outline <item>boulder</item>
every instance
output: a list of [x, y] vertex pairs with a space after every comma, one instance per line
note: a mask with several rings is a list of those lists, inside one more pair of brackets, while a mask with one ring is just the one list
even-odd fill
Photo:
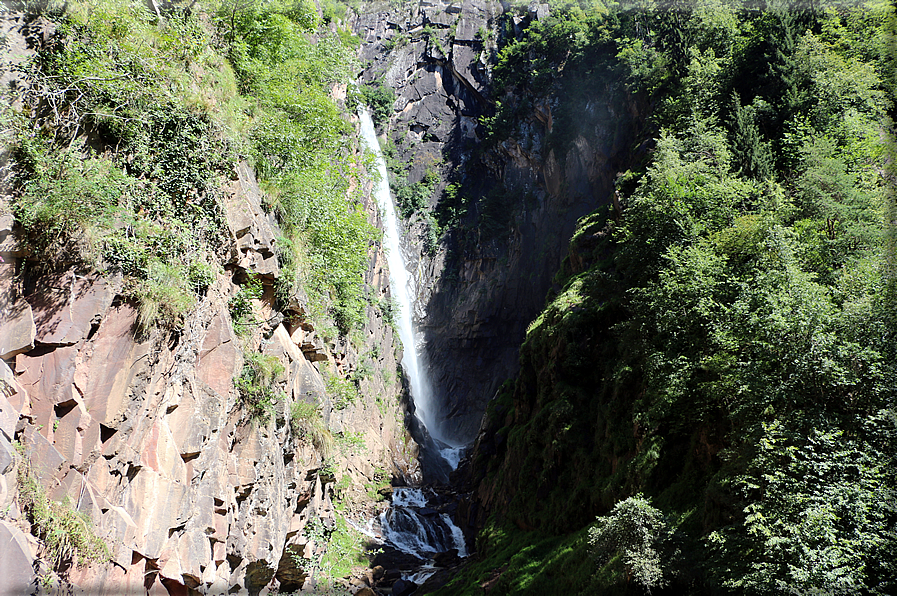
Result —
[[416, 583], [412, 581], [404, 579], [399, 579], [392, 585], [392, 596], [409, 596], [415, 593], [418, 587]]
[[436, 567], [445, 567], [456, 564], [460, 561], [459, 554], [457, 549], [452, 549], [446, 552], [436, 553], [433, 557], [433, 562]]
[[114, 562], [121, 567], [126, 567], [130, 565], [134, 557], [132, 546], [136, 543], [137, 527], [130, 515], [124, 508], [110, 505], [103, 515], [98, 526], [98, 532], [105, 537], [108, 546]]
[[456, 41], [468, 42], [468, 43], [480, 41], [479, 36], [480, 32], [488, 26], [488, 20], [489, 16], [487, 3], [480, 0], [466, 0], [462, 6], [461, 15], [458, 21], [456, 31], [454, 37]]
[[[12, 218], [11, 214], [6, 214], [0, 217], [0, 257], [8, 262], [15, 258], [21, 258], [29, 255], [30, 251], [25, 241], [19, 240], [17, 236], [12, 233], [12, 225], [8, 223]], [[8, 72], [10, 69], [3, 69]]]
[[[99, 437], [99, 425], [94, 422], [82, 404], [78, 404], [53, 422], [53, 441], [56, 448], [65, 459], [75, 466], [79, 466], [84, 461], [85, 455], [100, 449]], [[55, 409], [57, 414], [62, 413], [59, 409]]]
[[219, 394], [204, 388], [197, 397], [192, 391], [185, 391], [178, 405], [168, 416], [168, 426], [182, 458], [191, 459], [199, 455], [202, 451], [203, 447], [214, 431], [217, 419], [226, 402]]

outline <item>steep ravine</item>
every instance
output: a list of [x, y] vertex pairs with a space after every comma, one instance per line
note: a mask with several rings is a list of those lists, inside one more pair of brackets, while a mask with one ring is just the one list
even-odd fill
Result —
[[[4, 198], [0, 202], [0, 483], [0, 528], [8, 544], [0, 574], [19, 593], [29, 593], [52, 580], [57, 589], [86, 594], [151, 593], [257, 593], [315, 587], [300, 560], [320, 561], [325, 546], [316, 539], [316, 527], [333, 528], [341, 515], [366, 520], [382, 509], [370, 488], [389, 476], [396, 485], [419, 481], [418, 447], [407, 429], [405, 395], [398, 370], [399, 341], [379, 308], [368, 306], [365, 327], [350, 340], [332, 337], [327, 325], [312, 322], [314, 309], [300, 291], [282, 314], [273, 310], [280, 229], [265, 208], [254, 171], [244, 162], [234, 164], [224, 203], [228, 241], [214, 280], [178, 331], [137, 332], [137, 308], [123, 297], [121, 278], [78, 267], [39, 267]], [[566, 143], [549, 143], [561, 97], [548, 93], [524, 116], [513, 136], [486, 147], [480, 117], [493, 115], [495, 99], [491, 78], [498, 35], [518, 35], [523, 24], [548, 14], [545, 4], [519, 14], [506, 14], [499, 3], [468, 0], [462, 4], [426, 4], [353, 16], [353, 26], [362, 39], [361, 56], [372, 64], [361, 76], [369, 81], [380, 77], [398, 96], [384, 129], [409, 169], [409, 182], [420, 182], [431, 168], [440, 174], [429, 200], [434, 208], [450, 182], [469, 193], [470, 209], [426, 250], [427, 221], [413, 217], [406, 231], [416, 290], [416, 319], [424, 331], [422, 357], [433, 381], [437, 434], [463, 444], [475, 438], [488, 401], [518, 367], [518, 350], [526, 326], [541, 309], [578, 218], [611, 200], [614, 175], [631, 139], [629, 122], [638, 119], [637, 103], [609, 82], [598, 86], [605, 99], [583, 106], [588, 126]], [[16, 502], [16, 474], [27, 461], [52, 499], [67, 499], [90, 519], [110, 547], [111, 563], [71, 568], [64, 577], [55, 577], [41, 558], [44, 552]], [[274, 357], [283, 367], [274, 384], [283, 394], [269, 423], [251, 420], [234, 386], [249, 352]], [[297, 402], [315, 403], [337, 443], [327, 458], [310, 428], [291, 423], [291, 406]], [[228, 306], [251, 276], [261, 280], [265, 293], [252, 302], [254, 326], [238, 336]], [[374, 244], [365, 280], [371, 305], [389, 297], [384, 251]], [[327, 384], [333, 377], [356, 384], [359, 397], [347, 404], [338, 402]], [[482, 225], [491, 212], [486, 196], [504, 196], [508, 218], [496, 228]], [[364, 200], [370, 222], [381, 225], [369, 191]], [[24, 458], [14, 454], [14, 441], [24, 446]], [[345, 98], [345, 88], [335, 88], [334, 97]], [[23, 24], [8, 18], [10, 32]], [[400, 35], [407, 43], [386, 44]]]

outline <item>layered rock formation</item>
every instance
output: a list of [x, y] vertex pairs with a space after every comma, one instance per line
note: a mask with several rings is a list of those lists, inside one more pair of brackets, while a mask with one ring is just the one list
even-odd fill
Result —
[[[28, 594], [50, 575], [34, 562], [43, 552], [16, 500], [16, 467], [29, 466], [52, 499], [65, 500], [89, 518], [110, 549], [111, 563], [70, 569], [65, 589], [84, 594], [187, 594], [258, 593], [268, 587], [297, 589], [308, 583], [299, 559], [316, 560], [324, 548], [308, 537], [305, 528], [314, 519], [331, 528], [334, 522], [333, 485], [338, 476], [350, 479], [344, 500], [351, 514], [372, 513], [361, 485], [374, 480], [378, 467], [401, 482], [418, 478], [414, 441], [405, 433], [401, 383], [396, 382], [398, 343], [390, 326], [373, 307], [355, 344], [322, 337], [310, 320], [307, 300], [297, 294], [285, 318], [272, 310], [271, 284], [278, 274], [274, 245], [279, 234], [271, 217], [263, 211], [252, 171], [242, 163], [238, 167], [225, 205], [231, 241], [230, 254], [211, 287], [177, 332], [138, 333], [136, 306], [120, 298], [122, 280], [72, 268], [33, 276], [31, 262], [8, 213], [0, 214], [0, 335], [3, 353], [0, 362], [0, 524], [4, 547], [0, 562], [4, 594]], [[233, 384], [243, 368], [244, 354], [257, 351], [277, 358], [285, 370], [275, 381], [280, 397], [269, 422], [252, 419]], [[364, 449], [322, 451], [302, 425], [291, 424], [291, 404], [303, 401], [317, 404], [332, 434], [362, 438]], [[244, 336], [236, 335], [227, 304], [249, 272], [258, 276], [269, 290], [254, 305], [256, 326]], [[364, 361], [372, 371], [357, 378], [359, 397], [353, 404], [334, 404], [325, 388], [325, 375], [347, 377]], [[383, 252], [373, 247], [367, 281], [377, 298], [389, 292]], [[16, 456], [13, 441], [20, 443], [24, 458]], [[373, 204], [367, 204], [371, 219], [377, 217]]]

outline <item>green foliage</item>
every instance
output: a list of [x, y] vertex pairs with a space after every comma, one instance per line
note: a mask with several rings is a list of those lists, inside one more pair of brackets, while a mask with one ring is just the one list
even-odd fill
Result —
[[406, 32], [397, 32], [392, 36], [383, 41], [383, 47], [388, 51], [403, 47], [409, 43], [410, 38]]
[[[278, 295], [283, 301], [302, 284], [312, 299], [324, 305], [343, 334], [360, 325], [364, 315], [362, 280], [369, 244], [377, 236], [358, 203], [359, 190], [350, 191], [350, 182], [356, 171], [349, 145], [352, 132], [328, 92], [334, 83], [349, 83], [355, 75], [354, 50], [338, 35], [320, 35], [315, 41], [310, 34], [317, 26], [316, 8], [310, 3], [223, 3], [216, 14], [220, 39], [234, 68], [244, 97], [253, 105], [253, 117], [248, 127], [249, 151], [287, 237], [279, 256], [287, 275], [279, 282]], [[325, 5], [325, 19], [335, 17], [341, 9], [336, 5]]]
[[[244, 2], [237, 0], [218, 3], [209, 20], [201, 7], [186, 12], [174, 6], [160, 22], [141, 2], [105, 0], [89, 7], [82, 4], [48, 15], [56, 21], [57, 41], [36, 56], [26, 69], [25, 109], [16, 125], [14, 173], [19, 191], [12, 205], [41, 252], [54, 257], [64, 253], [99, 266], [122, 270], [130, 279], [131, 298], [151, 306], [164, 297], [183, 298], [182, 286], [161, 287], [154, 258], [170, 269], [172, 280], [188, 277], [192, 292], [201, 293], [213, 279], [204, 267], [226, 242], [220, 199], [238, 153], [251, 158], [288, 237], [282, 256], [286, 270], [295, 272], [301, 264], [314, 275], [285, 275], [278, 296], [285, 297], [303, 283], [312, 298], [324, 304], [344, 334], [361, 322], [364, 306], [361, 288], [369, 243], [376, 236], [349, 187], [355, 171], [350, 128], [329, 93], [333, 84], [350, 82], [356, 70], [353, 52], [338, 35], [314, 34], [319, 23], [315, 5], [309, 2]], [[152, 316], [158, 309], [148, 308], [144, 320], [171, 323], [180, 316]], [[185, 306], [189, 301], [177, 299], [171, 304]]]
[[733, 150], [735, 161], [740, 167], [740, 171], [743, 175], [758, 179], [766, 179], [772, 174], [773, 156], [770, 147], [762, 141], [755, 117], [756, 109], [752, 106], [741, 106], [739, 99], [734, 97], [734, 137]]
[[386, 323], [392, 327], [395, 331], [397, 325], [396, 318], [399, 314], [399, 305], [396, 299], [390, 296], [381, 298], [378, 302], [377, 305]]
[[[720, 585], [750, 594], [811, 592], [823, 586], [827, 594], [855, 594], [863, 586], [873, 594], [888, 594], [895, 588], [893, 563], [887, 554], [893, 546], [893, 537], [887, 528], [895, 513], [891, 481], [886, 467], [893, 465], [893, 457], [838, 431], [812, 431], [808, 434], [798, 432], [778, 420], [760, 425], [754, 438], [747, 468], [731, 481], [742, 506], [741, 523], [726, 526], [710, 535], [708, 539]], [[885, 423], [890, 434], [894, 429], [891, 421]], [[880, 425], [884, 419], [866, 422]]]
[[140, 331], [146, 335], [153, 327], [173, 328], [179, 326], [183, 316], [193, 308], [196, 302], [196, 297], [191, 286], [191, 280], [184, 275], [183, 267], [151, 259], [147, 266], [146, 278], [135, 283], [130, 293], [137, 299], [138, 325]]
[[365, 540], [363, 535], [350, 526], [343, 516], [337, 513], [335, 523], [332, 528], [327, 528], [322, 520], [318, 518], [311, 520], [305, 529], [305, 535], [317, 545], [325, 546], [325, 551], [319, 562], [309, 561], [304, 565], [305, 570], [320, 583], [318, 587], [329, 591], [336, 586], [336, 580], [347, 576], [358, 568], [367, 566], [369, 562], [365, 549]]
[[282, 400], [282, 394], [275, 384], [278, 378], [285, 370], [283, 365], [277, 357], [256, 352], [251, 352], [245, 355], [244, 365], [241, 374], [235, 381], [235, 385], [240, 395], [243, 405], [247, 409], [251, 419], [266, 425], [270, 420], [273, 413], [275, 404]]
[[387, 499], [383, 492], [391, 486], [391, 480], [389, 472], [382, 468], [376, 467], [374, 471], [372, 482], [364, 484], [369, 500], [376, 502], [381, 502]]
[[75, 510], [67, 499], [61, 503], [50, 499], [25, 456], [24, 445], [16, 443], [17, 459], [17, 497], [19, 505], [26, 514], [32, 526], [32, 533], [42, 541], [46, 551], [46, 556], [55, 569], [59, 569], [75, 561], [78, 565], [99, 564], [109, 560], [110, 554], [107, 544], [95, 534], [91, 521], [86, 515]]
[[335, 439], [341, 450], [345, 456], [354, 455], [361, 455], [367, 452], [367, 446], [364, 438], [363, 433], [343, 432], [337, 435]]
[[249, 132], [250, 151], [289, 241], [280, 256], [285, 271], [301, 269], [307, 273], [304, 277], [285, 280], [278, 293], [282, 296], [291, 294], [301, 282], [314, 300], [326, 303], [342, 334], [358, 326], [363, 318], [362, 276], [367, 264], [367, 249], [376, 234], [357, 201], [359, 189], [350, 194], [350, 181], [355, 168], [348, 146], [351, 130], [327, 92], [333, 83], [348, 82], [354, 74], [354, 57], [338, 36], [323, 36], [314, 43], [307, 31], [316, 24], [312, 4], [280, 5], [269, 3], [223, 7], [218, 16], [220, 31], [244, 92], [257, 107]]
[[644, 593], [640, 588], [633, 589], [618, 580], [622, 573], [604, 575], [596, 573], [586, 528], [563, 536], [523, 531], [511, 524], [503, 525], [491, 519], [477, 537], [477, 556], [466, 566], [461, 569], [446, 586], [433, 593], [438, 596], [471, 596], [483, 593], [482, 584], [490, 586], [489, 593], [499, 595], [521, 594], [566, 596], [572, 594], [606, 593], [623, 595]]
[[[599, 211], [582, 222], [547, 307], [528, 330], [514, 387], [489, 410], [476, 467], [501, 516], [542, 532], [575, 532], [590, 522], [583, 513], [603, 514], [632, 495], [645, 494], [644, 507], [631, 509], [637, 531], [630, 546], [622, 546], [615, 528], [625, 528], [623, 509], [612, 511], [592, 534], [605, 545], [594, 585], [570, 593], [614, 593], [614, 583], [628, 577], [633, 585], [666, 584], [675, 593], [892, 593], [893, 564], [884, 549], [894, 549], [894, 432], [895, 382], [892, 306], [884, 290], [892, 257], [883, 250], [888, 230], [882, 219], [884, 148], [882, 132], [885, 62], [870, 47], [870, 37], [883, 29], [884, 13], [841, 6], [822, 12], [749, 11], [703, 1], [692, 11], [633, 11], [605, 21], [617, 29], [617, 66], [632, 89], [650, 95], [657, 130], [650, 159], [619, 180], [622, 214]], [[541, 79], [553, 94], [565, 88], [551, 68], [552, 51], [547, 23], [536, 28], [537, 38], [508, 42], [503, 53], [506, 83], [530, 88]], [[691, 563], [681, 566], [665, 552], [668, 537]], [[502, 105], [492, 125], [515, 120]], [[501, 577], [495, 585], [502, 594], [515, 579]], [[516, 548], [544, 540], [535, 533]], [[479, 585], [489, 578], [466, 576]]]
[[383, 126], [392, 114], [396, 98], [395, 92], [392, 88], [385, 85], [381, 81], [374, 84], [363, 85], [360, 90], [363, 101], [372, 110], [372, 118], [376, 124]]
[[221, 176], [227, 165], [229, 149], [218, 128], [200, 106], [207, 98], [195, 88], [195, 73], [209, 67], [215, 60], [204, 50], [209, 38], [195, 20], [181, 16], [157, 25], [147, 12], [128, 3], [102, 2], [86, 13], [81, 6], [47, 15], [56, 21], [56, 41], [26, 66], [24, 75], [30, 84], [21, 92], [25, 109], [14, 122], [13, 163], [15, 194], [11, 206], [44, 263], [72, 263], [125, 274], [125, 295], [138, 303], [140, 331], [147, 333], [155, 326], [175, 327], [215, 278], [208, 262], [222, 244], [223, 219], [218, 203]]
[[660, 511], [651, 506], [650, 502], [641, 495], [628, 498], [616, 504], [608, 516], [599, 518], [594, 527], [589, 529], [589, 542], [601, 567], [614, 556], [619, 555], [627, 570], [627, 574], [648, 591], [665, 586], [669, 582], [664, 579], [663, 565], [658, 544], [663, 540], [666, 524]]
[[333, 403], [334, 410], [342, 410], [356, 403], [359, 397], [358, 388], [355, 382], [349, 379], [343, 378], [336, 374], [325, 374], [325, 388]]
[[83, 159], [74, 151], [51, 152], [39, 139], [23, 139], [20, 149], [20, 163], [29, 165], [34, 174], [25, 179], [22, 196], [13, 204], [17, 220], [27, 229], [35, 229], [34, 241], [40, 251], [53, 256], [64, 250], [66, 242], [77, 242], [79, 236], [91, 237], [100, 233], [95, 229], [112, 219], [122, 198], [128, 191], [132, 181], [106, 159]]
[[228, 305], [233, 327], [238, 336], [247, 336], [256, 322], [253, 307], [253, 300], [258, 300], [262, 298], [263, 289], [260, 281], [257, 276], [249, 275], [245, 281], [228, 301]]
[[62, 264], [73, 259], [100, 269], [118, 270], [128, 276], [125, 292], [137, 302], [139, 330], [145, 334], [155, 327], [177, 328], [183, 316], [194, 306], [197, 294], [202, 294], [214, 280], [214, 272], [206, 261], [204, 243], [191, 236], [184, 223], [175, 218], [162, 226], [133, 212], [145, 213], [147, 206], [165, 201], [165, 194], [145, 190], [138, 180], [128, 175], [110, 160], [103, 158], [82, 158], [79, 152], [71, 149], [57, 150], [33, 139], [20, 145], [19, 165], [28, 167], [30, 173], [23, 173], [22, 193], [16, 197], [13, 206], [17, 219], [31, 234], [35, 248], [47, 259]]
[[310, 441], [323, 458], [327, 459], [333, 451], [334, 441], [333, 437], [322, 417], [319, 407], [313, 403], [301, 401], [295, 401], [290, 408], [290, 424], [292, 432], [302, 440]]
[[429, 206], [429, 201], [440, 181], [440, 174], [432, 167], [427, 167], [420, 181], [411, 183], [403, 171], [394, 168], [390, 180], [390, 184], [396, 203], [403, 218], [407, 219], [417, 212], [425, 210]]

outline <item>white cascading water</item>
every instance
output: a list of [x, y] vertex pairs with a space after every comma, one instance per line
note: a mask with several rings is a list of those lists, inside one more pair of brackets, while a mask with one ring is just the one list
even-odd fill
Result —
[[417, 416], [431, 435], [442, 440], [438, 432], [432, 400], [433, 392], [421, 366], [413, 325], [413, 307], [415, 293], [412, 286], [413, 280], [407, 271], [402, 254], [396, 212], [390, 192], [386, 164], [381, 153], [373, 122], [368, 111], [362, 108], [359, 112], [362, 136], [370, 151], [375, 154], [379, 179], [376, 183], [376, 197], [382, 213], [385, 230], [384, 238], [387, 249], [387, 259], [391, 278], [390, 282], [393, 295], [399, 305], [399, 314], [396, 321], [400, 338], [404, 347], [402, 365], [408, 377]]
[[[395, 206], [389, 189], [388, 174], [369, 112], [363, 107], [359, 112], [362, 136], [370, 151], [375, 154], [379, 178], [376, 182], [376, 195], [383, 217], [391, 288], [400, 308], [396, 323], [404, 348], [402, 364], [409, 381], [417, 417], [430, 434], [443, 443], [440, 454], [454, 470], [457, 466], [462, 447], [452, 447], [441, 437], [436, 422], [432, 391], [420, 362], [414, 333], [412, 309], [415, 293], [402, 256]], [[399, 550], [425, 559], [433, 554], [456, 549], [459, 557], [467, 557], [467, 552], [463, 533], [448, 516], [428, 507], [428, 496], [421, 487], [394, 488], [391, 507], [379, 516], [377, 521], [383, 538]], [[436, 569], [428, 565], [410, 578], [413, 582], [421, 582]]]
[[393, 493], [392, 507], [380, 515], [380, 527], [385, 538], [401, 551], [417, 556], [433, 554], [457, 549], [460, 557], [467, 557], [466, 546], [461, 531], [453, 522], [449, 516], [442, 514], [428, 507], [428, 498], [424, 489], [415, 487], [396, 487]]

